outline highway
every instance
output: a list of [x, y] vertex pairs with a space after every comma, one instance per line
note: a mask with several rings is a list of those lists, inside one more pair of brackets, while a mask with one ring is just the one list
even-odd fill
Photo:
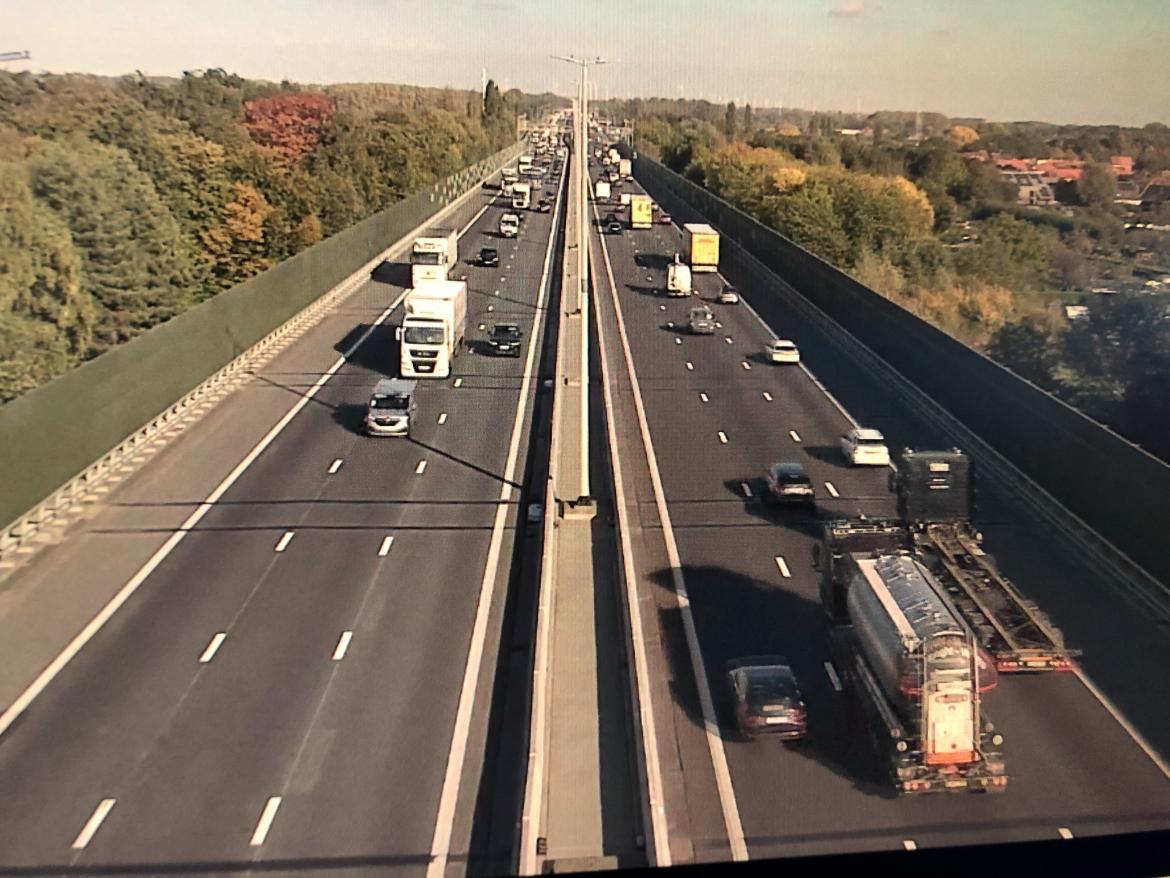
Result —
[[[1163, 828], [1170, 822], [1170, 780], [1075, 674], [1003, 678], [984, 706], [1004, 736], [1009, 785], [1004, 795], [891, 796], [849, 693], [838, 690], [810, 559], [818, 520], [857, 514], [895, 515], [885, 468], [848, 468], [837, 447], [853, 417], [884, 432], [890, 447], [945, 448], [943, 440], [895, 403], [888, 390], [841, 358], [815, 328], [793, 314], [775, 334], [751, 309], [752, 290], [741, 305], [718, 305], [719, 275], [695, 274], [698, 297], [710, 304], [720, 324], [714, 337], [688, 335], [685, 316], [698, 300], [664, 298], [665, 267], [675, 252], [686, 253], [678, 222], [704, 220], [672, 203], [675, 224], [602, 235], [606, 264], [595, 265], [607, 332], [617, 338], [609, 268], [645, 410], [670, 522], [661, 521], [649, 483], [639, 486], [635, 503], [641, 524], [643, 601], [663, 646], [661, 673], [669, 682], [655, 688], [659, 741], [677, 741], [663, 757], [667, 775], [674, 759], [679, 774], [666, 789], [675, 861], [780, 856], [1041, 839]], [[1113, 630], [1094, 630], [1093, 618], [1105, 617], [1138, 627], [1134, 610], [1088, 571], [1064, 561], [1056, 543], [1018, 516], [984, 485], [982, 511], [991, 518], [987, 544], [1007, 574], [1064, 628], [1070, 644], [1087, 650], [1114, 648]], [[737, 738], [723, 675], [723, 664], [734, 656], [785, 653], [794, 666], [809, 708], [810, 743], [799, 747]], [[763, 469], [781, 459], [802, 462], [817, 488], [818, 513], [765, 513], [759, 502]], [[673, 533], [719, 731], [708, 740], [680, 609], [664, 544], [664, 525]], [[764, 342], [777, 335], [797, 341], [806, 367], [771, 365], [760, 354]], [[634, 422], [625, 431], [622, 462], [647, 469], [642, 438]], [[622, 347], [614, 340], [610, 360], [622, 358]], [[642, 192], [632, 180], [616, 191]]]
[[[398, 373], [394, 330], [408, 267], [379, 271], [336, 311], [213, 413], [127, 483], [76, 538], [36, 559], [22, 577], [73, 578], [128, 541], [160, 541], [204, 494], [174, 496], [166, 481], [187, 471], [229, 472], [253, 447], [233, 440], [232, 425], [247, 420], [260, 399], [304, 403], [143, 583], [0, 739], [0, 871], [118, 869], [140, 872], [264, 867], [353, 868], [423, 875], [434, 853], [437, 876], [446, 862], [464, 868], [484, 752], [500, 625], [527, 498], [518, 491], [527, 466], [538, 347], [544, 330], [556, 214], [526, 212], [519, 238], [505, 241], [494, 232], [503, 208], [478, 192], [449, 220], [463, 226], [458, 269], [469, 280], [468, 341], [450, 379], [419, 382], [417, 423], [409, 440], [368, 438], [360, 431], [365, 404], [377, 378]], [[481, 353], [485, 331], [495, 318], [518, 321], [526, 339], [521, 359], [493, 359]], [[499, 269], [469, 264], [482, 245], [500, 249]], [[334, 374], [322, 367], [349, 352]]]

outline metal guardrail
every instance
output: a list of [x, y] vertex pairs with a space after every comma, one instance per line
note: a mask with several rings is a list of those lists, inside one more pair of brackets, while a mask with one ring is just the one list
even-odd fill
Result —
[[[383, 247], [386, 232], [408, 237], [522, 151], [518, 143], [412, 196], [149, 332], [0, 408], [0, 470], [8, 481], [28, 466], [34, 446], [38, 456], [33, 480], [1, 492], [0, 513], [13, 519], [0, 529], [0, 577], [71, 523], [87, 504], [95, 502], [189, 424], [250, 377], [251, 373], [315, 324], [322, 314], [356, 289], [374, 265], [402, 242]], [[99, 404], [113, 392], [124, 399], [158, 381], [165, 357], [192, 376], [194, 384], [142, 423], [141, 406], [128, 405], [110, 414]], [[92, 423], [106, 433], [117, 432], [120, 418], [122, 439], [94, 459], [83, 435], [55, 459], [43, 456], [45, 435], [55, 435], [64, 423], [75, 431]], [[21, 514], [19, 508], [57, 478], [65, 481]], [[266, 316], [248, 309], [250, 304], [269, 304], [268, 327], [262, 327]], [[300, 289], [286, 294], [286, 284], [301, 267]], [[175, 376], [163, 373], [169, 384], [153, 395], [154, 400], [176, 385]], [[199, 355], [205, 353], [211, 362], [200, 375]], [[68, 407], [57, 404], [61, 396], [70, 399]], [[88, 459], [79, 472], [74, 461]], [[362, 261], [356, 272], [353, 268], [355, 255]]]

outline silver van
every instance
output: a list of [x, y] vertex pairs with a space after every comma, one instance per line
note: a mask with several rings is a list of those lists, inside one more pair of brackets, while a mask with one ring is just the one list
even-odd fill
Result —
[[415, 396], [416, 380], [398, 379], [379, 379], [371, 396], [368, 406], [365, 422], [367, 434], [374, 436], [409, 436], [411, 423], [415, 410]]

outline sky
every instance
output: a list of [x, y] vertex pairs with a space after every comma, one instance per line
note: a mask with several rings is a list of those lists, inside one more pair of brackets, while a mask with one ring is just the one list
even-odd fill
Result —
[[608, 63], [590, 73], [594, 97], [679, 97], [825, 110], [920, 110], [991, 119], [1134, 125], [1170, 120], [1170, 4], [1160, 0], [820, 0], [328, 0], [39, 0], [0, 0], [1, 51], [28, 50], [31, 60], [4, 63], [3, 69], [108, 74], [180, 75], [183, 70], [220, 67], [249, 78], [308, 83], [385, 82], [478, 89], [482, 68], [504, 88], [574, 94], [576, 68], [548, 57], [552, 53], [604, 58]]

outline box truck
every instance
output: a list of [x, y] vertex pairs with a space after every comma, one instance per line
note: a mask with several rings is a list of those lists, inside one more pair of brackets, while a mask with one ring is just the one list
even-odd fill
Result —
[[407, 292], [405, 299], [405, 316], [397, 334], [400, 342], [400, 373], [402, 377], [413, 378], [417, 377], [442, 378], [450, 375], [452, 361], [464, 339], [466, 322], [467, 288], [466, 281], [425, 281]]

